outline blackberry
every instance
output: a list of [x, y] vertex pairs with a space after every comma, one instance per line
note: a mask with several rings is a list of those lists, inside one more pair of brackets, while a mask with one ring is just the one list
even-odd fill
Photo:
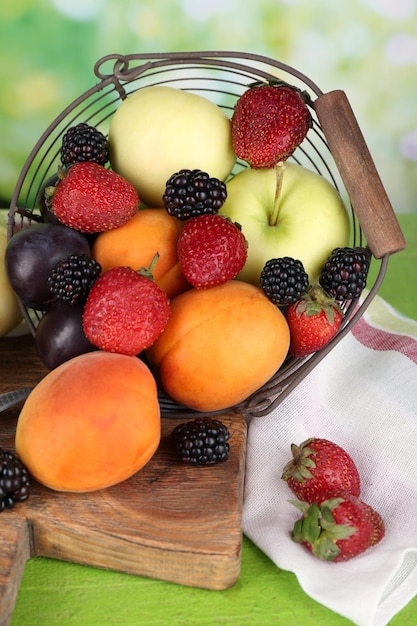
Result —
[[99, 276], [101, 272], [101, 265], [93, 259], [86, 255], [81, 255], [73, 254], [58, 263], [52, 270], [48, 278], [49, 289], [55, 296], [58, 300], [72, 304], [85, 299], [93, 284]]
[[179, 425], [171, 432], [171, 441], [178, 455], [183, 462], [193, 465], [209, 465], [221, 462], [226, 461], [228, 457], [230, 448], [228, 441], [230, 434], [228, 428], [218, 420], [211, 418], [198, 418], [196, 419]]
[[63, 165], [67, 167], [74, 163], [88, 161], [96, 162], [101, 165], [105, 165], [109, 159], [109, 151], [107, 138], [96, 128], [85, 123], [80, 123], [75, 126], [69, 128], [63, 136], [61, 148], [61, 161]]
[[264, 266], [260, 276], [260, 284], [266, 296], [276, 305], [286, 305], [297, 302], [304, 294], [307, 290], [309, 285], [309, 278], [301, 261], [288, 257], [269, 259]]
[[198, 169], [191, 170], [187, 169], [183, 169], [172, 175], [167, 182], [165, 192], [163, 196], [163, 202], [168, 213], [182, 221], [186, 220], [193, 217], [205, 214], [216, 214], [219, 210], [225, 201], [227, 196], [227, 190], [224, 182], [216, 178], [208, 176], [209, 174]]
[[371, 254], [368, 248], [358, 247], [345, 247], [341, 248], [336, 248], [332, 253], [322, 269], [319, 279], [319, 283], [326, 292], [337, 301], [341, 302], [351, 300], [359, 297], [365, 287], [370, 266]]
[[29, 474], [27, 469], [14, 453], [5, 451], [0, 447], [0, 513], [7, 508], [12, 508], [15, 503], [26, 501], [29, 496], [30, 485], [29, 478]]

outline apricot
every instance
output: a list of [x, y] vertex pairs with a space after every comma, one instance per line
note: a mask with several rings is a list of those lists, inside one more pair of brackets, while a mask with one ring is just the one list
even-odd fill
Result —
[[108, 487], [129, 478], [144, 466], [151, 458], [159, 445], [161, 433], [160, 412], [155, 379], [144, 362], [135, 357], [101, 351], [96, 351], [72, 358], [47, 374], [32, 391], [22, 408], [17, 423], [15, 442], [16, 452], [29, 471], [39, 482], [56, 491], [75, 492], [87, 492]]
[[118, 228], [100, 233], [96, 238], [92, 247], [92, 255], [100, 264], [103, 271], [119, 266], [129, 266], [136, 270], [149, 266], [156, 253], [159, 253], [159, 258], [153, 269], [154, 278], [158, 285], [172, 298], [190, 287], [183, 275], [178, 262], [177, 253], [177, 240], [183, 223], [168, 214], [165, 208], [145, 208], [140, 210], [126, 223]]
[[181, 294], [171, 301], [171, 316], [164, 331], [156, 342], [148, 349], [147, 354], [151, 368], [167, 393], [177, 402], [195, 410], [206, 412], [226, 409], [244, 400], [263, 385], [279, 368], [287, 356], [290, 338], [289, 329], [284, 315], [264, 294], [260, 288], [245, 282], [234, 280], [206, 290], [192, 289]]

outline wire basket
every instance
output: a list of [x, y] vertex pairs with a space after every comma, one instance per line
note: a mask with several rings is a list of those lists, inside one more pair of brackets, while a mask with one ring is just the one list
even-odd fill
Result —
[[[160, 85], [172, 86], [205, 96], [223, 109], [231, 118], [236, 101], [252, 82], [279, 78], [309, 92], [312, 101], [311, 110], [313, 124], [306, 138], [290, 159], [313, 170], [331, 182], [344, 198], [351, 211], [352, 227], [352, 245], [369, 246], [373, 260], [380, 263], [376, 280], [361, 303], [352, 301], [345, 305], [343, 324], [334, 339], [323, 349], [306, 358], [289, 358], [266, 384], [243, 402], [229, 409], [248, 418], [265, 415], [278, 405], [350, 330], [362, 315], [376, 294], [385, 275], [390, 254], [405, 248], [404, 237], [344, 92], [336, 91], [324, 94], [314, 82], [292, 67], [264, 56], [237, 52], [205, 52], [158, 53], [122, 55], [112, 54], [99, 59], [93, 69], [98, 82], [61, 112], [40, 137], [27, 158], [16, 184], [9, 211], [8, 238], [12, 236], [16, 228], [28, 222], [42, 221], [40, 209], [40, 192], [50, 177], [56, 174], [59, 162], [62, 137], [68, 128], [80, 122], [84, 122], [99, 128], [106, 136], [111, 118], [121, 102], [130, 93], [145, 86]], [[195, 411], [179, 406], [160, 391], [161, 414], [166, 416], [198, 415]], [[21, 306], [24, 317], [33, 335], [43, 313]], [[248, 165], [244, 162], [237, 160], [232, 177]]]

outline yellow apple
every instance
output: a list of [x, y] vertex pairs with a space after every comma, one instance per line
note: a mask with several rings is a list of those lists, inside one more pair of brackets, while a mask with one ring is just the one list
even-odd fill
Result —
[[22, 320], [23, 316], [16, 296], [9, 283], [5, 269], [5, 252], [7, 245], [7, 229], [4, 218], [0, 215], [0, 337], [4, 336], [17, 327]]
[[[248, 243], [248, 252], [246, 264], [238, 276], [240, 280], [258, 285], [260, 274], [265, 264], [269, 259], [288, 256], [302, 261], [311, 283], [317, 280], [322, 267], [334, 248], [348, 245], [350, 234], [350, 222], [347, 209], [339, 193], [329, 181], [314, 171], [291, 162], [286, 162], [281, 168], [261, 169], [246, 168], [230, 180], [227, 184], [227, 198], [220, 212], [240, 224]], [[277, 180], [281, 174], [281, 186], [276, 201]]]
[[110, 123], [109, 136], [110, 161], [113, 169], [125, 178], [136, 188], [143, 203], [152, 207], [162, 207], [162, 198], [168, 178], [180, 169], [200, 169], [221, 180], [226, 180], [237, 160], [232, 146], [230, 120], [222, 109], [210, 100], [197, 94], [168, 86], [148, 86], [129, 94], [116, 111]]

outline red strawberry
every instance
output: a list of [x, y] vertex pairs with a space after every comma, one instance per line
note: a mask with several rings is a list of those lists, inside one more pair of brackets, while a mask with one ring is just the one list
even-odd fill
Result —
[[345, 491], [359, 497], [360, 491], [360, 477], [356, 465], [348, 453], [338, 445], [326, 439], [318, 438], [310, 438], [299, 445], [291, 444], [291, 450], [293, 457], [284, 468], [282, 476], [298, 499], [311, 503], [323, 492], [338, 492]]
[[51, 208], [53, 213], [63, 224], [85, 233], [96, 233], [119, 227], [128, 221], [138, 211], [139, 198], [135, 188], [126, 180], [116, 173], [95, 162], [81, 162], [73, 165], [64, 172], [52, 195]]
[[232, 139], [234, 149], [237, 157], [243, 159], [253, 168], [270, 168], [282, 161], [288, 159], [304, 139], [312, 123], [312, 118], [306, 102], [310, 102], [308, 94], [282, 81], [277, 80], [266, 83], [256, 83], [244, 92], [237, 101], [231, 121]]
[[181, 269], [187, 281], [196, 288], [204, 289], [223, 283], [234, 278], [244, 266], [247, 256], [247, 242], [241, 230], [240, 226], [224, 216], [217, 214], [209, 214], [195, 217], [187, 220], [179, 235], [177, 246], [178, 258]]
[[303, 514], [302, 518], [296, 521], [292, 533], [292, 538], [295, 542], [303, 544], [313, 555], [323, 560], [337, 562], [346, 561], [362, 553], [382, 540], [385, 533], [385, 526], [380, 514], [369, 505], [353, 495], [345, 493], [337, 496], [323, 494], [316, 503], [310, 504], [305, 502], [291, 501]]
[[291, 336], [291, 341], [289, 353], [295, 357], [304, 357], [321, 349], [336, 335], [341, 325], [343, 315], [342, 310], [335, 300], [329, 297], [319, 285], [312, 285], [304, 296], [297, 302], [288, 307], [286, 314]]
[[84, 332], [89, 341], [100, 349], [133, 356], [138, 354], [152, 345], [164, 329], [170, 314], [170, 307], [169, 300], [166, 294], [153, 280], [148, 273], [138, 272], [129, 267], [116, 267], [105, 272], [96, 280], [88, 295], [83, 314], [83, 326]]

